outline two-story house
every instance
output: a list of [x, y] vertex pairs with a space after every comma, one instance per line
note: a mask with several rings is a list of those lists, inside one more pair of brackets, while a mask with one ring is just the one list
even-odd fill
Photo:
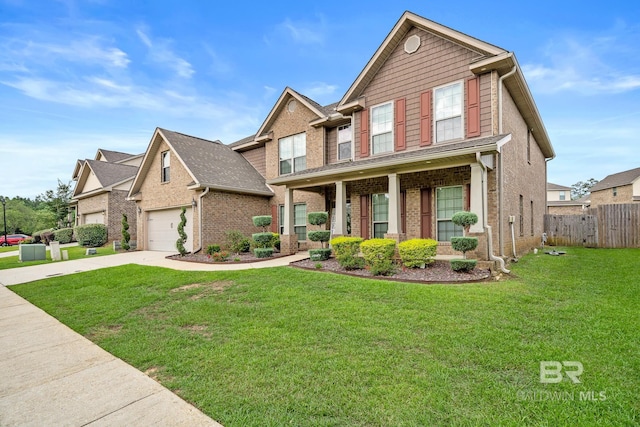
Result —
[[597, 183], [590, 189], [591, 193], [590, 199], [593, 207], [606, 204], [615, 204], [640, 202], [640, 167], [609, 175]]
[[581, 214], [589, 205], [589, 197], [588, 195], [575, 200], [571, 199], [571, 194], [572, 188], [570, 187], [552, 183], [547, 183], [547, 214], [564, 215]]
[[[143, 234], [150, 215], [169, 208], [192, 207], [194, 249], [213, 242], [204, 225], [215, 221], [222, 229], [224, 222], [208, 217], [214, 209], [250, 224], [250, 216], [271, 212], [274, 219], [271, 230], [281, 233], [281, 252], [290, 253], [313, 246], [307, 240], [307, 212], [330, 211], [332, 234], [403, 239], [418, 237], [437, 239], [440, 253], [450, 252], [449, 239], [463, 232], [450, 221], [455, 212], [466, 209], [476, 213], [480, 221], [469, 231], [480, 239], [477, 256], [486, 260], [526, 251], [540, 243], [546, 206], [546, 161], [556, 156], [515, 54], [406, 11], [341, 99], [335, 104], [323, 106], [290, 88], [285, 89], [255, 134], [227, 146], [211, 141], [196, 143], [158, 129], [128, 196], [138, 203], [139, 232]], [[247, 202], [220, 202], [208, 208], [210, 193], [248, 196]], [[175, 187], [161, 182], [163, 168], [170, 165], [171, 171], [182, 174]], [[215, 185], [203, 177], [235, 177], [224, 185]], [[197, 153], [186, 154], [188, 144], [199, 146]]]

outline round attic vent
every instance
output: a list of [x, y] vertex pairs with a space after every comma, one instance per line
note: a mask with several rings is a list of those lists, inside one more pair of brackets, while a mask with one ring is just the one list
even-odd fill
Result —
[[406, 41], [404, 45], [404, 49], [406, 53], [411, 54], [417, 51], [420, 46], [421, 42], [420, 36], [416, 35], [411, 35]]
[[287, 110], [291, 113], [293, 113], [295, 111], [297, 104], [296, 100], [292, 99], [292, 101], [291, 99], [287, 105]]

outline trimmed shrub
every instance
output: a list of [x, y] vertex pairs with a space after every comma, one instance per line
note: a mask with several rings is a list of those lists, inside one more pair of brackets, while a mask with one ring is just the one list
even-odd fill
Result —
[[269, 247], [270, 248], [255, 248], [254, 251], [254, 255], [258, 258], [266, 258], [272, 256], [273, 252], [273, 248]]
[[457, 272], [470, 272], [475, 268], [477, 264], [477, 260], [473, 259], [459, 259], [455, 260], [450, 260], [451, 269]]
[[398, 244], [398, 251], [403, 265], [409, 268], [421, 267], [433, 263], [436, 255], [438, 242], [432, 239], [419, 239], [417, 238], [404, 241]]
[[333, 238], [330, 242], [338, 262], [342, 267], [348, 270], [354, 270], [364, 268], [364, 259], [358, 256], [360, 251], [360, 246], [363, 241], [363, 239], [359, 237], [348, 237], [345, 236]]
[[210, 245], [208, 245], [206, 249], [206, 252], [208, 255], [212, 255], [221, 251], [220, 245], [214, 244]]
[[82, 246], [99, 247], [104, 245], [107, 241], [107, 227], [103, 224], [86, 224], [84, 225], [80, 225], [75, 227], [74, 231], [78, 244]]
[[129, 227], [126, 214], [122, 213], [122, 241], [121, 245], [122, 249], [127, 250], [131, 249], [130, 248], [130, 244], [129, 243], [130, 239], [130, 235], [128, 232]]
[[451, 237], [451, 245], [454, 250], [458, 251], [463, 252], [463, 256], [466, 258], [466, 252], [477, 249], [478, 243], [478, 239], [474, 237]]
[[184, 244], [187, 240], [187, 236], [184, 230], [184, 228], [187, 222], [186, 215], [186, 208], [182, 207], [180, 215], [180, 221], [178, 225], [177, 229], [179, 236], [176, 242], [176, 247], [179, 252], [181, 256], [185, 256], [187, 251]]
[[393, 257], [395, 253], [396, 241], [392, 239], [375, 238], [364, 241], [360, 246], [365, 263], [374, 275], [387, 275], [392, 274], [394, 270], [393, 261]]
[[225, 232], [226, 242], [226, 246], [228, 250], [234, 253], [249, 252], [251, 243], [249, 238], [246, 237], [241, 231], [237, 230], [230, 230]]
[[49, 229], [45, 229], [36, 231], [32, 233], [32, 238], [34, 239], [34, 243], [44, 243], [41, 237], [43, 233], [49, 233], [54, 231], [53, 227]]
[[311, 231], [307, 232], [307, 236], [309, 240], [316, 242], [322, 242], [324, 247], [324, 242], [328, 242], [330, 239], [330, 234], [331, 232], [327, 230], [320, 230], [316, 231]]
[[61, 228], [63, 229], [55, 230], [53, 233], [53, 240], [57, 241], [62, 244], [71, 243], [73, 239], [73, 228]]
[[318, 249], [309, 249], [310, 259], [313, 261], [321, 261], [328, 260], [331, 254], [332, 249], [328, 248], [322, 248]]
[[272, 233], [272, 235], [271, 246], [275, 249], [279, 251], [280, 251], [280, 235], [277, 233]]
[[309, 224], [314, 225], [322, 225], [328, 222], [328, 213], [326, 212], [312, 212], [307, 215], [308, 217]]
[[266, 227], [270, 226], [272, 221], [272, 217], [269, 215], [263, 215], [261, 216], [254, 216], [252, 217], [253, 223], [256, 227], [262, 227], [265, 231]]
[[217, 251], [211, 254], [211, 256], [214, 262], [224, 262], [228, 260], [230, 255], [227, 251]]
[[256, 233], [252, 234], [252, 238], [255, 243], [256, 248], [272, 248], [273, 236], [272, 232], [263, 232], [261, 233]]
[[475, 213], [466, 211], [461, 211], [455, 213], [452, 217], [452, 222], [456, 225], [463, 227], [466, 231], [472, 225], [476, 224], [478, 221], [478, 217]]

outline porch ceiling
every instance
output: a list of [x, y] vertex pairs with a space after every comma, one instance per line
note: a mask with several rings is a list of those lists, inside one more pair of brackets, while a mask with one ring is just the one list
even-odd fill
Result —
[[346, 162], [328, 165], [320, 168], [312, 169], [268, 180], [267, 184], [278, 185], [285, 185], [289, 188], [303, 188], [313, 186], [332, 184], [338, 181], [352, 181], [389, 175], [393, 173], [407, 173], [448, 168], [476, 163], [475, 153], [479, 152], [483, 154], [499, 152], [500, 146], [510, 139], [510, 135], [501, 135], [495, 137], [483, 138], [473, 141], [467, 141], [407, 152], [375, 157], [354, 162]]

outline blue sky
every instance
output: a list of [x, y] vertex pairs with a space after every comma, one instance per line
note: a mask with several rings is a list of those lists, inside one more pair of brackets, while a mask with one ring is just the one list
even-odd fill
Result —
[[0, 195], [33, 197], [57, 186], [57, 180], [70, 181], [76, 159], [93, 158], [98, 148], [141, 154], [145, 150], [156, 126], [228, 143], [255, 133], [286, 85], [325, 105], [339, 100], [405, 10], [410, 11], [516, 53], [558, 156], [549, 163], [549, 182], [567, 185], [640, 166], [638, 146], [640, 127], [640, 2], [544, 1], [533, 2], [493, 1], [491, 8], [478, 1], [457, 1], [454, 9], [449, 2], [421, 1], [392, 2], [376, 1], [331, 3], [323, 2], [247, 2], [63, 0], [59, 1], [0, 0], [0, 153], [1, 165]]

